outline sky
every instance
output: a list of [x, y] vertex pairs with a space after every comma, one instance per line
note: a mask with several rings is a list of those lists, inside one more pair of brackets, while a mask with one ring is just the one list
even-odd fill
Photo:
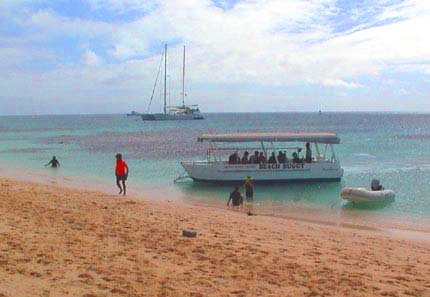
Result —
[[[202, 112], [266, 112], [363, 111], [430, 112], [430, 38], [428, 32], [430, 25], [430, 1], [424, 0], [155, 0], [0, 0], [0, 115], [41, 114], [119, 113], [147, 110], [164, 46], [168, 46], [168, 58], [167, 84], [169, 104], [180, 104], [181, 100], [183, 46], [186, 46], [186, 103], [200, 105]], [[149, 112], [162, 111], [161, 83], [156, 84], [154, 99]]]

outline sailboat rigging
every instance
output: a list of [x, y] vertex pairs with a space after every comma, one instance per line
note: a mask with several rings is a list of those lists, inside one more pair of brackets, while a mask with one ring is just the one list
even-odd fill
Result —
[[[147, 112], [141, 116], [143, 121], [150, 120], [189, 120], [204, 119], [200, 112], [198, 105], [185, 105], [185, 46], [183, 52], [182, 79], [182, 105], [178, 106], [167, 106], [167, 43], [164, 48], [164, 54], [160, 63], [157, 74], [154, 86], [148, 107]], [[161, 67], [161, 64], [164, 59], [164, 76], [163, 113], [148, 113], [151, 105], [159, 75]]]

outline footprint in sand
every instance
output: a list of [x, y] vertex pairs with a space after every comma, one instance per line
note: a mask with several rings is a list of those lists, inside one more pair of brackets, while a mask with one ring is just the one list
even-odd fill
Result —
[[84, 279], [93, 279], [93, 278], [90, 274], [86, 273], [81, 273], [83, 274], [79, 274], [78, 277]]
[[114, 293], [121, 294], [126, 294], [126, 291], [123, 290], [118, 288], [114, 288], [109, 292], [116, 294]]

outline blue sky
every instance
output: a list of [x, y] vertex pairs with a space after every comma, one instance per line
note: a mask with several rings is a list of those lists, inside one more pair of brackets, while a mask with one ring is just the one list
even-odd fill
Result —
[[[430, 84], [430, 39], [426, 30], [430, 25], [430, 1], [414, 0], [365, 0], [361, 1], [321, 0], [122, 0], [3, 0], [0, 5], [0, 114], [101, 113], [115, 113], [133, 110], [145, 111], [149, 101], [163, 45], [166, 41], [169, 51], [169, 100], [171, 104], [180, 103], [182, 45], [187, 45], [187, 103], [199, 103], [202, 110], [209, 112], [232, 111], [349, 111], [430, 111], [428, 92]], [[157, 88], [153, 112], [161, 111], [160, 93]]]

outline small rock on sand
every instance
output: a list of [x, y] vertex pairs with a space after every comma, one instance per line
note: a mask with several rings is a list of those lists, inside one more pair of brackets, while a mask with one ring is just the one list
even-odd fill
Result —
[[182, 235], [185, 237], [196, 237], [197, 233], [198, 232], [190, 230], [184, 229], [182, 231]]

